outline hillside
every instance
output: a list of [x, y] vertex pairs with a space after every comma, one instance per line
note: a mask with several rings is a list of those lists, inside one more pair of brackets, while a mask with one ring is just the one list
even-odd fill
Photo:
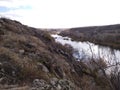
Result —
[[100, 26], [98, 26], [84, 27], [76, 28], [72, 28], [68, 30], [64, 31], [62, 31], [60, 35], [67, 36], [71, 37], [73, 40], [84, 41], [89, 41], [93, 43], [105, 46], [109, 46], [113, 48], [120, 49], [120, 25], [118, 24], [114, 25]]
[[63, 46], [60, 44], [55, 42], [55, 40], [47, 33], [49, 32], [44, 31], [24, 25], [17, 21], [12, 20], [4, 18], [0, 18], [0, 90], [119, 90], [118, 88], [119, 86], [119, 82], [112, 76], [106, 75], [104, 69], [106, 68], [106, 64], [103, 60], [99, 60], [96, 62], [92, 62], [92, 60], [86, 64], [82, 62], [78, 61], [77, 62], [73, 56], [73, 50], [71, 46], [67, 45]]
[[[30, 27], [23, 25], [20, 23], [19, 22], [10, 20], [5, 18], [1, 18], [0, 21], [0, 83], [3, 84], [11, 84], [26, 85], [31, 84], [29, 85], [34, 85], [34, 83], [32, 82], [36, 81], [35, 83], [39, 84], [40, 83], [48, 83], [48, 87], [47, 86], [47, 84], [46, 85], [47, 88], [53, 88], [51, 84], [51, 87], [49, 86], [50, 82], [57, 85], [56, 83], [58, 83], [58, 87], [57, 86], [55, 87], [54, 85], [54, 89], [56, 90], [56, 88], [75, 88], [75, 87], [69, 85], [70, 79], [74, 84], [76, 80], [76, 76], [72, 76], [72, 73], [74, 73], [70, 70], [74, 69], [72, 64], [73, 58], [71, 54], [69, 49], [66, 48], [59, 44], [55, 43], [54, 39], [48, 34], [46, 32]], [[64, 85], [61, 84], [64, 83], [67, 85], [63, 87], [62, 86]], [[58, 82], [62, 83], [60, 84], [62, 85], [60, 87]], [[43, 86], [40, 87], [45, 87], [45, 85]], [[46, 89], [44, 90], [48, 90], [50, 89]], [[70, 78], [73, 77], [75, 78]]]

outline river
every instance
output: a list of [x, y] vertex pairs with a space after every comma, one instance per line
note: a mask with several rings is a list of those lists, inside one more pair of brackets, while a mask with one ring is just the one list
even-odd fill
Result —
[[117, 63], [115, 62], [120, 62], [120, 51], [115, 49], [111, 49], [110, 47], [106, 47], [98, 45], [96, 45], [92, 43], [88, 42], [72, 41], [71, 38], [67, 37], [63, 37], [59, 35], [55, 34], [52, 34], [54, 35], [50, 35], [55, 39], [55, 41], [62, 44], [63, 45], [67, 44], [71, 46], [72, 46], [72, 47], [74, 50], [73, 55], [76, 59], [80, 61], [80, 60], [87, 61], [85, 60], [90, 60], [92, 58], [96, 59], [96, 60], [100, 58], [107, 62], [107, 63], [112, 64]]

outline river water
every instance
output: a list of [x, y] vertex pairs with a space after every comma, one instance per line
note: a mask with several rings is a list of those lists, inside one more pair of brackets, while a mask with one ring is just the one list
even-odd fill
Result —
[[50, 35], [55, 39], [55, 41], [62, 44], [63, 45], [67, 44], [71, 46], [72, 46], [73, 50], [74, 48], [73, 56], [78, 60], [84, 60], [82, 61], [89, 60], [91, 58], [97, 59], [101, 58], [102, 59], [108, 63], [110, 64], [110, 63], [112, 64], [118, 62], [120, 62], [120, 51], [115, 49], [112, 49], [108, 47], [104, 47], [99, 45], [96, 45], [92, 43], [88, 42], [72, 41], [71, 38], [67, 37], [63, 37], [59, 35], [55, 34], [54, 35]]

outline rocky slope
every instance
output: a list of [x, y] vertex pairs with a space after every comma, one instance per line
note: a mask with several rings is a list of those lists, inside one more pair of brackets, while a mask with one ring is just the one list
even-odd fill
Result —
[[[103, 76], [105, 75], [100, 74], [99, 68], [98, 66], [105, 67], [104, 63], [97, 66], [96, 64], [96, 63], [91, 62], [91, 65], [87, 65], [81, 62], [75, 60], [72, 55], [72, 51], [73, 51], [71, 47], [67, 45], [63, 46], [60, 44], [55, 42], [55, 40], [46, 32], [38, 29], [23, 25], [20, 23], [16, 21], [4, 18], [0, 18], [0, 90], [97, 90], [109, 90], [111, 89], [109, 81]], [[91, 66], [95, 68], [90, 69]]]
[[[72, 62], [74, 62], [74, 58], [72, 56], [72, 50], [57, 43], [55, 43], [54, 39], [48, 34], [44, 31], [35, 29], [35, 28], [30, 27], [23, 25], [20, 23], [16, 21], [10, 20], [5, 18], [1, 18], [0, 21], [0, 82], [1, 86], [0, 88], [10, 88], [10, 85], [25, 86], [33, 87], [34, 88], [38, 88], [41, 90], [75, 90], [75, 88], [77, 88], [76, 90], [79, 90], [78, 86], [74, 85], [78, 82], [76, 76], [78, 76], [79, 75], [75, 72], [74, 67]], [[9, 86], [4, 86], [7, 85]]]

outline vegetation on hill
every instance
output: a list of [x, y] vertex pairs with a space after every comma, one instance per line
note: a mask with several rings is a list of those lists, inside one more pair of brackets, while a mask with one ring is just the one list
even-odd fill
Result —
[[107, 75], [105, 71], [106, 70], [107, 66], [103, 60], [97, 60], [97, 62], [94, 60], [90, 60], [87, 64], [79, 61], [76, 61], [72, 54], [73, 54], [73, 50], [72, 48], [67, 46], [63, 46], [60, 44], [55, 42], [55, 41], [46, 31], [38, 30], [38, 29], [23, 25], [19, 22], [4, 18], [0, 18], [0, 89], [7, 90], [33, 90], [85, 90], [120, 90], [119, 84], [120, 80], [116, 79], [120, 76], [118, 72], [114, 73], [111, 73], [111, 75]]
[[72, 28], [68, 30], [64, 31], [61, 32], [60, 35], [67, 36], [71, 37], [73, 40], [84, 41], [89, 41], [93, 43], [105, 46], [109, 46], [113, 48], [120, 49], [120, 25], [118, 24], [116, 25], [100, 26], [88, 27], [76, 28]]

